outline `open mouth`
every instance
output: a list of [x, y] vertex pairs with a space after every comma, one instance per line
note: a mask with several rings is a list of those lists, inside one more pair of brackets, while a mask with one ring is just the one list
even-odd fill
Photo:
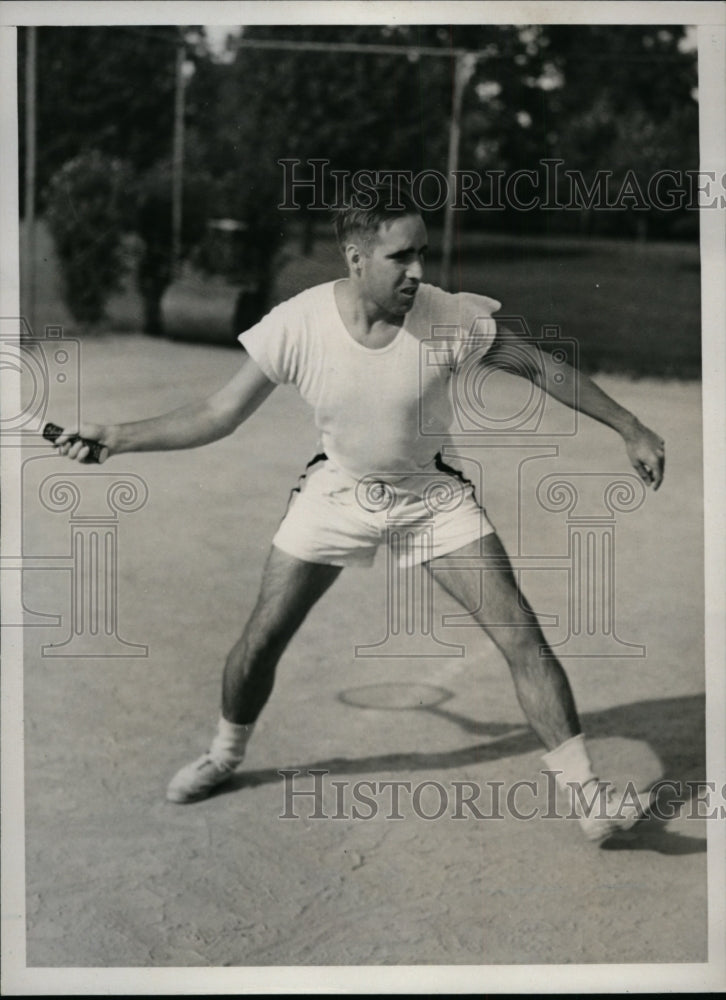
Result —
[[408, 286], [400, 289], [401, 294], [408, 298], [413, 298], [418, 290], [418, 286]]

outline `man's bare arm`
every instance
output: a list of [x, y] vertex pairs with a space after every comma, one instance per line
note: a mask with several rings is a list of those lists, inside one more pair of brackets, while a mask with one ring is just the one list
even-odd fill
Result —
[[74, 436], [98, 442], [103, 446], [100, 457], [101, 463], [110, 455], [126, 452], [163, 451], [196, 447], [215, 441], [229, 434], [253, 413], [275, 387], [249, 355], [245, 354], [242, 366], [235, 376], [219, 390], [204, 400], [186, 405], [162, 415], [135, 422], [110, 425], [85, 423], [76, 428], [66, 428], [55, 444], [60, 453], [83, 462], [89, 456], [89, 447], [81, 440], [70, 441]]
[[498, 367], [529, 379], [559, 401], [607, 425], [622, 436], [631, 463], [643, 481], [657, 490], [661, 484], [664, 472], [664, 443], [662, 438], [644, 425], [630, 412], [609, 396], [586, 375], [566, 363], [554, 361], [549, 354], [530, 341], [508, 330], [499, 328], [494, 346], [483, 358], [483, 363], [490, 367]]

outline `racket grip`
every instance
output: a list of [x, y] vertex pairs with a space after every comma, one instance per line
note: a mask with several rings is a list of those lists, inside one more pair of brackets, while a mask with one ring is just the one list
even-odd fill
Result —
[[[102, 446], [98, 441], [82, 438], [77, 434], [68, 439], [71, 444], [81, 440], [83, 444], [89, 448], [89, 454], [84, 460], [85, 463], [99, 463]], [[42, 436], [53, 444], [63, 432], [63, 428], [52, 423], [46, 423], [43, 429]]]

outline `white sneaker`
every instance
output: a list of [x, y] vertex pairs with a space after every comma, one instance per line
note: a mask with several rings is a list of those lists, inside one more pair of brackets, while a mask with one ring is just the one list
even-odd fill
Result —
[[198, 801], [207, 797], [215, 789], [232, 778], [235, 773], [237, 764], [227, 764], [213, 757], [207, 752], [195, 761], [179, 770], [170, 783], [167, 789], [166, 796], [168, 801], [181, 804]]
[[591, 842], [601, 842], [612, 836], [628, 832], [645, 814], [645, 809], [640, 802], [636, 803], [629, 797], [625, 802], [615, 788], [603, 782], [598, 783], [596, 791], [587, 787], [593, 783], [589, 782], [582, 788], [586, 803], [581, 802], [573, 788], [573, 801], [583, 835]]

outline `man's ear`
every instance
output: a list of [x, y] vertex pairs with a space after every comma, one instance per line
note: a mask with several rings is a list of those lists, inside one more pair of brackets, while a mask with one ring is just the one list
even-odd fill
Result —
[[350, 273], [360, 273], [361, 268], [362, 250], [359, 244], [354, 242], [349, 242], [345, 247], [344, 253]]

